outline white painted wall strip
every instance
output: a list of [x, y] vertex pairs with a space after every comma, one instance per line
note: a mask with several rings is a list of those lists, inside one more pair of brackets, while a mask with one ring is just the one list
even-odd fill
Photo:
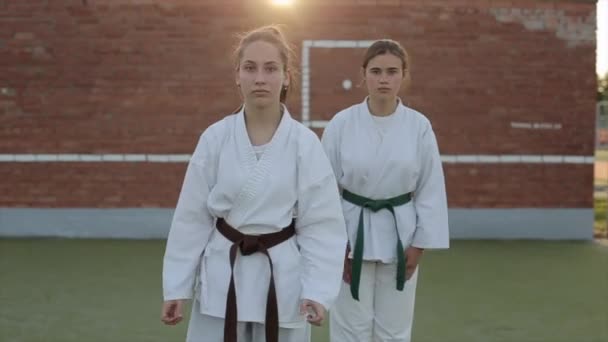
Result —
[[468, 163], [473, 164], [507, 164], [511, 163], [522, 164], [593, 164], [595, 160], [595, 156], [582, 156], [560, 155], [479, 155], [445, 155], [441, 155], [442, 162], [450, 164], [455, 163], [459, 163], [464, 164]]
[[304, 125], [309, 126], [308, 120], [310, 120], [309, 111], [309, 106], [310, 98], [309, 100], [310, 78], [309, 62], [310, 58], [310, 46], [312, 45], [312, 41], [308, 40], [304, 40], [303, 45], [301, 59], [301, 66], [302, 70], [301, 73], [302, 77], [301, 92], [301, 101], [302, 105], [301, 112], [301, 120]]
[[105, 162], [149, 162], [172, 163], [184, 163], [190, 160], [190, 154], [0, 154], [0, 163], [13, 162]]
[[[176, 163], [187, 163], [190, 159], [191, 154], [0, 154], [0, 163], [8, 163], [27, 162], [31, 163], [60, 162], [98, 162], [102, 163], [121, 162]], [[594, 156], [556, 155], [474, 155], [467, 154], [459, 155], [445, 155], [441, 155], [442, 162], [450, 164], [456, 163], [465, 164], [497, 164], [501, 163], [536, 164], [593, 164], [595, 159]]]
[[561, 123], [549, 122], [511, 122], [510, 125], [511, 128], [521, 129], [544, 130], [560, 130], [562, 129], [562, 125]]
[[324, 128], [327, 126], [328, 122], [329, 121], [321, 120], [310, 120], [306, 123], [308, 123], [308, 127], [313, 128]]
[[305, 49], [314, 48], [367, 48], [373, 44], [374, 40], [306, 40], [302, 42]]

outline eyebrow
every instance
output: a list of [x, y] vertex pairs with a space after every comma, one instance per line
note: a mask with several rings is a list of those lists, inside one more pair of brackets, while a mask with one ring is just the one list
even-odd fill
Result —
[[[401, 69], [397, 67], [389, 67], [385, 69], [388, 72], [397, 72]], [[372, 67], [368, 70], [375, 72], [379, 72], [382, 71], [382, 68], [378, 67]]]
[[[278, 65], [279, 63], [275, 61], [268, 61], [270, 62], [265, 62], [264, 65]], [[254, 64], [258, 64], [254, 61], [250, 60], [247, 60], [242, 63], [246, 64], [244, 63]]]

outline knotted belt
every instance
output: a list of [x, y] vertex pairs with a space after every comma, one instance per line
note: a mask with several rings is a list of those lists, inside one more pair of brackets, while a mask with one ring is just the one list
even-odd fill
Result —
[[352, 274], [350, 288], [352, 297], [356, 300], [359, 300], [359, 289], [363, 257], [364, 237], [363, 212], [366, 208], [374, 212], [384, 209], [389, 210], [395, 220], [395, 225], [397, 232], [397, 265], [396, 286], [397, 290], [402, 291], [405, 283], [406, 259], [402, 242], [399, 236], [395, 214], [394, 207], [406, 204], [412, 199], [412, 193], [408, 193], [392, 198], [380, 200], [374, 200], [352, 193], [347, 190], [343, 190], [342, 196], [344, 200], [361, 207], [354, 249], [353, 251]]
[[242, 233], [225, 222], [224, 218], [218, 218], [216, 225], [218, 231], [226, 238], [233, 243], [230, 249], [230, 258], [231, 276], [226, 305], [224, 332], [224, 342], [237, 342], [237, 308], [236, 293], [234, 279], [234, 266], [238, 249], [244, 257], [261, 251], [268, 258], [270, 269], [270, 280], [267, 298], [265, 323], [266, 339], [267, 342], [278, 342], [278, 333], [279, 329], [278, 310], [277, 300], [273, 274], [273, 263], [268, 251], [271, 248], [287, 240], [295, 235], [295, 220], [292, 220], [291, 224], [280, 231], [272, 233], [259, 235], [247, 235]]

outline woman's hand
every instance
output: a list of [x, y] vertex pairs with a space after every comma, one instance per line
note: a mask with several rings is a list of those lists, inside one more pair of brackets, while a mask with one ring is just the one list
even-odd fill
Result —
[[175, 325], [182, 321], [183, 317], [182, 312], [184, 300], [180, 299], [181, 300], [169, 300], [164, 302], [162, 308], [161, 321], [167, 325]]
[[409, 280], [415, 271], [419, 263], [419, 261], [425, 249], [411, 246], [406, 249], [405, 253], [407, 258], [406, 267], [406, 279]]
[[350, 254], [350, 249], [348, 245], [347, 247], [344, 259], [344, 260], [343, 280], [346, 284], [350, 284], [352, 279], [352, 260], [348, 258], [349, 252]]
[[302, 315], [306, 315], [307, 321], [311, 324], [317, 326], [321, 326], [325, 318], [326, 312], [324, 306], [312, 300], [305, 299], [301, 301], [300, 312]]

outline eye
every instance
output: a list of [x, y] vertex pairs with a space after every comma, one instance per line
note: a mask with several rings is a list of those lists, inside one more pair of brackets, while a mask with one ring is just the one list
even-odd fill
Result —
[[254, 71], [255, 69], [256, 68], [252, 65], [246, 65], [242, 68], [246, 71]]
[[371, 73], [376, 75], [380, 74], [380, 70], [376, 69], [373, 69], [369, 71], [371, 72]]
[[270, 72], [274, 72], [277, 71], [277, 67], [275, 66], [267, 66], [266, 69], [266, 71]]
[[389, 74], [392, 75], [397, 74], [397, 70], [395, 69], [391, 69], [390, 71], [389, 69]]

